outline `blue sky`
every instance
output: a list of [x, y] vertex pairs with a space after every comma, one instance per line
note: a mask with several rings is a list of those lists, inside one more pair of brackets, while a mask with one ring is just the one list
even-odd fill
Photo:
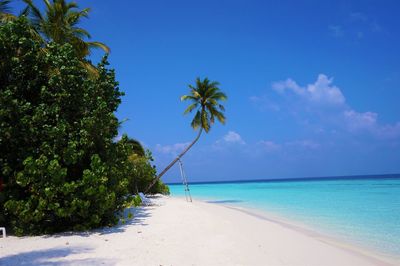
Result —
[[[203, 136], [183, 159], [190, 181], [281, 178], [369, 174], [400, 173], [400, 32], [399, 1], [293, 1], [215, 1], [130, 1], [97, 1], [81, 0], [80, 7], [92, 7], [91, 17], [82, 24], [92, 34], [93, 39], [107, 43], [111, 48], [110, 63], [116, 70], [121, 89], [126, 93], [117, 114], [120, 119], [128, 119], [119, 131], [138, 139], [153, 152], [159, 172], [196, 134], [190, 127], [191, 117], [181, 115], [187, 104], [179, 102], [180, 96], [188, 92], [187, 86], [198, 77], [206, 77], [220, 82], [229, 99], [226, 103], [227, 124], [214, 126], [209, 134]], [[163, 179], [168, 182], [180, 181], [178, 169], [174, 167]], [[93, 60], [97, 61], [101, 53], [93, 53]]]

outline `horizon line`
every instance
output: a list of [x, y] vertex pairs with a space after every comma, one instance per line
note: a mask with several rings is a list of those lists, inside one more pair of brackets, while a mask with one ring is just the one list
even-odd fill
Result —
[[[282, 178], [274, 178], [260, 179], [238, 180], [240, 179], [234, 180], [227, 180], [205, 181], [199, 181], [187, 182], [190, 184], [212, 184], [235, 183], [241, 183], [264, 182], [270, 182], [305, 181], [311, 181], [330, 180], [361, 179], [375, 179], [378, 177], [381, 179], [400, 178], [400, 173], [395, 173], [391, 174], [381, 174], [359, 175], [351, 175], [335, 176], [313, 177], [304, 177]], [[179, 185], [183, 182], [167, 182], [164, 184], [171, 185]]]

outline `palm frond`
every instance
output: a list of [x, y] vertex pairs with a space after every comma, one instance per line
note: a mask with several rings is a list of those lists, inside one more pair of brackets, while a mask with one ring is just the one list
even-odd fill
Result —
[[71, 30], [73, 35], [77, 37], [82, 38], [86, 37], [87, 38], [91, 38], [90, 34], [85, 30], [81, 28], [72, 27]]
[[182, 96], [181, 97], [181, 101], [190, 100], [194, 101], [195, 101], [195, 102], [199, 99], [191, 95], [184, 95]]
[[89, 48], [96, 48], [101, 49], [108, 54], [109, 53], [111, 52], [110, 48], [108, 46], [101, 42], [96, 42], [97, 41], [93, 42], [87, 42]]
[[79, 23], [81, 18], [88, 18], [88, 14], [90, 10], [91, 9], [87, 8], [81, 11], [77, 12], [75, 12], [67, 11], [65, 20], [67, 21], [70, 26], [74, 26], [78, 24]]
[[27, 6], [29, 10], [28, 13], [30, 16], [30, 20], [34, 28], [39, 32], [43, 32], [42, 29], [42, 24], [44, 21], [43, 15], [42, 14], [38, 8], [34, 5], [32, 0], [23, 0], [23, 1]]
[[[44, 4], [45, 3], [47, 10], [52, 10], [53, 8], [53, 7], [49, 0], [43, 0]], [[59, 1], [53, 0], [54, 7], [58, 5], [59, 5]]]
[[190, 105], [189, 105], [185, 111], [184, 110], [184, 114], [190, 113], [191, 112], [196, 108], [197, 108], [199, 104], [198, 103], [194, 103]]
[[[71, 2], [65, 5], [65, 6], [66, 9], [70, 9], [79, 8], [78, 4], [75, 2]], [[83, 9], [86, 10], [90, 10], [89, 8], [85, 8], [87, 9]], [[62, 1], [63, 2], [65, 3], [66, 2]]]
[[0, 0], [0, 15], [6, 14], [10, 14], [11, 12], [11, 7], [9, 5], [11, 1], [9, 0]]
[[226, 94], [220, 91], [217, 92], [210, 96], [210, 98], [220, 101], [224, 101], [228, 99], [227, 98]]
[[204, 132], [209, 132], [210, 128], [210, 124], [209, 115], [205, 110], [202, 110], [201, 115], [201, 124], [202, 128], [206, 131]]
[[215, 81], [211, 82], [208, 84], [209, 87], [218, 88], [218, 86], [221, 84], [219, 82]]
[[216, 107], [213, 105], [210, 104], [206, 105], [206, 106], [212, 116], [215, 116], [218, 120], [219, 121], [223, 124], [225, 123], [225, 118], [224, 114], [220, 111], [218, 111]]
[[201, 98], [202, 98], [202, 94], [200, 90], [198, 89], [193, 89], [192, 88], [191, 93], [197, 100]]
[[208, 87], [204, 94], [205, 97], [208, 98], [216, 93], [219, 89], [216, 87]]
[[0, 14], [0, 20], [3, 24], [4, 23], [15, 20], [17, 18], [14, 15], [6, 13], [2, 13], [4, 14]]
[[29, 14], [29, 9], [30, 11], [29, 6], [27, 6], [23, 9], [22, 9], [18, 15], [18, 17], [26, 16], [26, 18]]
[[215, 99], [209, 98], [207, 98], [206, 103], [206, 104], [217, 105], [218, 105], [218, 103]]
[[99, 75], [98, 69], [89, 62], [87, 61], [81, 61], [80, 63], [83, 67], [83, 68], [87, 70], [89, 77], [93, 78], [91, 79], [96, 79]]
[[196, 113], [196, 114], [191, 123], [191, 127], [196, 130], [196, 129], [200, 127], [202, 123], [201, 120], [201, 112], [198, 110]]
[[45, 7], [43, 13], [34, 5], [33, 0], [23, 0], [27, 7], [30, 17], [31, 23], [38, 33], [41, 34], [46, 41], [52, 41], [63, 44], [66, 43], [70, 43], [76, 52], [76, 54], [84, 60], [90, 54], [90, 50], [98, 48], [103, 49], [106, 53], [110, 53], [110, 48], [103, 43], [95, 41], [87, 43], [86, 38], [90, 39], [91, 37], [88, 31], [77, 26], [82, 18], [87, 18], [91, 9], [87, 8], [80, 10], [77, 3], [74, 1], [69, 2], [66, 0], [43, 0]]
[[191, 113], [194, 109], [199, 108], [196, 113], [195, 117], [193, 119], [191, 124], [194, 129], [201, 127], [205, 132], [209, 132], [211, 125], [215, 124], [215, 120], [217, 120], [223, 124], [225, 123], [226, 119], [224, 114], [225, 108], [219, 101], [225, 101], [227, 98], [226, 94], [220, 91], [219, 87], [219, 83], [215, 81], [211, 81], [207, 78], [201, 80], [200, 78], [196, 78], [195, 85], [189, 85], [190, 93], [189, 95], [185, 95], [181, 97], [181, 100], [190, 100], [193, 102], [185, 109], [184, 114]]
[[27, 5], [30, 9], [30, 14], [31, 14], [41, 20], [43, 20], [43, 18], [42, 14], [38, 8], [34, 5], [32, 0], [23, 0], [23, 2], [27, 4]]

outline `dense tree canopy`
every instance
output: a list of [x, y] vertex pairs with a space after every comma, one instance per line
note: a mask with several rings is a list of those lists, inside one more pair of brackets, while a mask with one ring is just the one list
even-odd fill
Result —
[[[119, 122], [114, 114], [121, 101], [122, 94], [115, 79], [114, 71], [107, 68], [107, 56], [96, 68], [99, 75], [95, 78], [89, 78], [87, 69], [82, 67], [81, 60], [70, 43], [60, 44], [51, 42], [45, 46], [47, 52], [43, 53], [43, 45], [39, 40], [32, 38], [31, 25], [25, 16], [5, 23], [0, 26], [0, 179], [3, 184], [0, 194], [0, 224], [5, 224], [17, 234], [28, 234], [47, 233], [65, 230], [79, 230], [116, 223], [118, 211], [122, 210], [133, 185], [139, 178], [132, 170], [136, 163], [128, 158], [134, 153], [134, 149], [126, 137], [118, 142], [114, 141], [118, 131]], [[153, 176], [156, 172], [146, 168], [146, 174]]]

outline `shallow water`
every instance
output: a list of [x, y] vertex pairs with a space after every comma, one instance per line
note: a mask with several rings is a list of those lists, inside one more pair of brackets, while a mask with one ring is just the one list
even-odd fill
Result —
[[[329, 233], [339, 238], [344, 239], [362, 246], [372, 248], [380, 252], [391, 255], [400, 256], [400, 176], [376, 176], [353, 179], [330, 179], [270, 181], [190, 184], [190, 190], [193, 198], [209, 201], [218, 204], [224, 204], [255, 208], [261, 210], [275, 213], [286, 218], [305, 224], [322, 233]], [[171, 195], [176, 196], [184, 196], [184, 190], [182, 185], [170, 185]]]

